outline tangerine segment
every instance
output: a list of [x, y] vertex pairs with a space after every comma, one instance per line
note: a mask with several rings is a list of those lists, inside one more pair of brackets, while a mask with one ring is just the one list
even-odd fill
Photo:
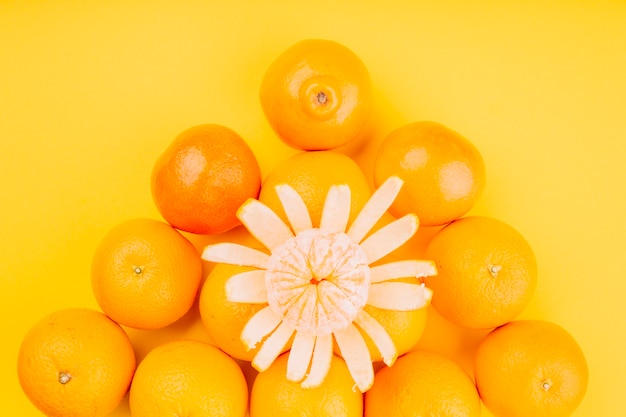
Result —
[[302, 381], [305, 377], [314, 354], [315, 346], [317, 337], [311, 334], [301, 332], [297, 332], [293, 340], [292, 348], [295, 354], [289, 355], [287, 367], [287, 379], [296, 382]]
[[363, 207], [346, 232], [355, 242], [360, 243], [363, 239], [387, 211], [402, 188], [403, 182], [400, 178], [395, 176], [387, 178], [372, 195]]
[[377, 265], [370, 268], [370, 281], [372, 284], [394, 279], [408, 277], [416, 277], [418, 278], [437, 275], [437, 271], [435, 263], [433, 261], [423, 260], [405, 260], [401, 261], [390, 262], [386, 264]]
[[416, 233], [419, 223], [416, 215], [408, 214], [403, 217], [392, 222], [372, 234], [361, 243], [361, 246], [365, 252], [369, 263], [372, 263], [382, 258], [404, 244]]
[[240, 244], [227, 242], [221, 242], [215, 244], [209, 245], [204, 248], [202, 255], [202, 259], [212, 262], [243, 266], [247, 266], [265, 269], [269, 260], [269, 255], [256, 249], [250, 248]]
[[372, 90], [369, 74], [363, 63], [351, 50], [336, 42], [317, 39], [310, 39], [296, 43], [282, 53], [268, 68], [263, 78], [260, 90], [260, 98], [263, 110], [271, 126], [282, 140], [293, 147], [305, 150], [325, 150], [339, 147], [357, 138], [363, 129], [370, 113]]
[[[312, 358], [311, 358], [309, 374], [306, 377], [301, 384], [302, 388], [315, 388], [320, 386], [324, 381], [327, 375], [330, 371], [331, 362], [333, 358], [332, 341], [333, 340], [331, 335], [324, 335], [315, 337], [315, 345]], [[293, 354], [298, 356], [298, 351], [294, 350]]]
[[252, 366], [260, 372], [265, 371], [286, 348], [292, 336], [295, 332], [295, 329], [283, 320], [279, 325], [267, 338], [260, 347], [252, 362]]
[[423, 284], [418, 285], [413, 283], [401, 282], [381, 282], [372, 284], [368, 299], [367, 304], [371, 306], [388, 310], [405, 311], [410, 311], [419, 309], [427, 306], [432, 298], [432, 291]]
[[320, 228], [338, 232], [344, 232], [349, 221], [350, 209], [350, 204], [351, 196], [350, 189], [346, 184], [342, 185], [332, 186], [329, 190], [324, 204], [320, 221]]
[[381, 354], [382, 359], [387, 366], [392, 366], [398, 355], [398, 351], [393, 340], [385, 328], [377, 320], [364, 310], [360, 310], [355, 322], [364, 332], [372, 338], [375, 346]]
[[316, 335], [329, 334], [350, 324], [356, 317], [358, 312], [365, 304], [368, 297], [369, 283], [369, 270], [364, 252], [343, 233], [333, 233], [320, 229], [310, 229], [299, 234], [272, 253], [266, 272], [266, 284], [268, 291], [268, 302], [277, 315], [281, 316], [295, 328]]
[[[351, 325], [334, 333], [335, 339], [342, 356], [358, 388], [361, 392], [365, 392], [370, 389], [374, 382], [374, 373], [369, 349], [363, 337], [355, 326]], [[374, 336], [370, 334], [370, 337]]]
[[242, 222], [255, 238], [261, 242], [266, 247], [271, 250], [280, 245], [285, 241], [294, 236], [289, 228], [269, 207], [255, 199], [249, 199], [238, 209], [237, 214], [238, 219]]
[[288, 221], [291, 226], [295, 234], [313, 227], [311, 217], [304, 201], [298, 192], [288, 185], [283, 184], [275, 186], [277, 195], [285, 212]]

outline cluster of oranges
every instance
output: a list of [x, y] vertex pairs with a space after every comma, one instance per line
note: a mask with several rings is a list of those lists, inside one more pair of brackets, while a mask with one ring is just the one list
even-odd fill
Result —
[[[306, 40], [291, 46], [268, 69], [259, 91], [263, 111], [279, 138], [300, 151], [262, 178], [257, 159], [243, 138], [229, 128], [209, 123], [183, 131], [156, 161], [150, 182], [154, 201], [164, 220], [133, 219], [116, 226], [103, 238], [92, 258], [92, 290], [102, 312], [72, 308], [51, 314], [32, 327], [22, 343], [18, 360], [18, 374], [23, 390], [36, 407], [49, 416], [107, 416], [129, 391], [130, 412], [134, 417], [172, 415], [252, 417], [275, 416], [480, 416], [482, 403], [496, 416], [569, 416], [585, 394], [588, 371], [584, 356], [572, 335], [556, 324], [535, 320], [515, 320], [528, 304], [536, 285], [537, 267], [533, 251], [522, 235], [511, 226], [493, 218], [466, 215], [484, 191], [486, 175], [484, 161], [475, 146], [463, 136], [436, 122], [415, 122], [391, 131], [382, 143], [373, 167], [374, 193], [361, 166], [337, 149], [360, 138], [371, 111], [372, 91], [368, 70], [353, 52], [334, 41]], [[285, 236], [334, 226], [351, 236], [358, 235], [361, 222], [371, 218], [373, 223], [357, 239], [361, 246], [348, 249], [371, 256], [383, 245], [373, 235], [386, 236], [385, 245], [399, 246], [410, 237], [408, 226], [438, 227], [424, 254], [427, 261], [401, 261], [382, 264], [395, 256], [385, 253], [354, 268], [367, 269], [379, 291], [359, 306], [357, 318], [350, 318], [358, 334], [335, 329], [336, 343], [321, 331], [282, 333], [284, 319], [262, 334], [260, 329], [274, 319], [269, 284], [264, 275], [272, 266], [262, 247], [279, 248]], [[427, 306], [430, 302], [443, 317], [458, 325], [474, 329], [492, 329], [481, 343], [475, 357], [474, 375], [469, 375], [449, 357], [416, 349], [427, 319]], [[197, 298], [201, 319], [214, 344], [190, 340], [171, 341], [152, 350], [138, 365], [124, 326], [146, 330], [166, 327], [189, 312]], [[220, 263], [212, 251], [210, 272], [204, 281], [202, 256], [183, 233], [217, 235], [244, 224], [251, 232], [251, 248], [236, 247], [227, 242], [219, 248]], [[322, 234], [307, 250], [324, 266], [346, 248], [334, 234]], [[371, 385], [356, 390], [355, 375], [365, 371], [351, 358], [364, 355], [379, 365]], [[306, 309], [289, 314], [310, 320], [334, 320], [343, 312]], [[237, 361], [250, 361], [262, 368], [250, 388]], [[390, 307], [408, 288], [423, 299], [408, 306]], [[317, 374], [320, 366], [328, 371], [307, 389], [296, 379]], [[313, 275], [306, 283], [314, 288], [329, 277]], [[289, 351], [309, 352], [305, 363], [289, 355]], [[284, 262], [294, 278], [297, 259]], [[387, 287], [375, 282], [384, 274], [389, 281]], [[393, 178], [402, 188], [390, 191]], [[348, 303], [361, 296], [346, 294]], [[328, 340], [330, 350], [317, 349]]]

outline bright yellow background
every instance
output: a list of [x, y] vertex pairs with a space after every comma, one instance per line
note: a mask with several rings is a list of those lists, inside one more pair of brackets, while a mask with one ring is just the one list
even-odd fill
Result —
[[[96, 308], [89, 282], [90, 258], [96, 244], [111, 226], [131, 217], [158, 217], [150, 196], [149, 177], [153, 161], [179, 132], [197, 123], [221, 123], [241, 133], [257, 154], [264, 174], [294, 151], [278, 141], [262, 115], [257, 96], [261, 76], [272, 59], [289, 45], [302, 38], [319, 37], [340, 41], [358, 53], [370, 70], [375, 87], [376, 107], [366, 145], [343, 150], [359, 161], [370, 178], [372, 158], [381, 139], [394, 128], [415, 120], [435, 120], [472, 139], [484, 156], [488, 172], [487, 190], [473, 213], [494, 216], [516, 227], [534, 247], [540, 268], [539, 283], [534, 299], [522, 317], [556, 321], [571, 332], [585, 351], [590, 367], [590, 388], [575, 416], [626, 416], [624, 397], [626, 310], [623, 306], [625, 280], [626, 196], [626, 1], [457, 1], [324, 1], [263, 3], [252, 1], [0, 1], [0, 233], [0, 314], [3, 332], [0, 363], [2, 415], [40, 416], [21, 391], [16, 376], [16, 356], [22, 336], [37, 319], [57, 309], [80, 306]], [[448, 353], [471, 371], [471, 355], [483, 332], [460, 331], [433, 313], [422, 346]], [[171, 328], [155, 332], [129, 331], [141, 359], [152, 346], [175, 337], [207, 338], [195, 310]], [[129, 416], [126, 401], [112, 415]], [[200, 248], [208, 239], [194, 239]]]

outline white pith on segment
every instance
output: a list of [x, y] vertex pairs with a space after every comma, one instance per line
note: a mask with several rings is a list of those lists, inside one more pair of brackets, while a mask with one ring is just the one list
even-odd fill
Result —
[[226, 283], [227, 299], [234, 303], [267, 304], [246, 323], [240, 338], [248, 349], [259, 348], [251, 364], [261, 372], [267, 369], [292, 340], [287, 367], [287, 379], [301, 384], [302, 388], [313, 388], [321, 385], [329, 370], [335, 341], [359, 390], [365, 392], [373, 385], [374, 375], [370, 351], [361, 332], [367, 334], [381, 354], [384, 364], [392, 366], [398, 354], [393, 341], [383, 326], [363, 309], [367, 305], [389, 310], [408, 311], [425, 308], [432, 297], [432, 292], [422, 284], [396, 281], [400, 278], [432, 276], [437, 272], [433, 261], [405, 260], [369, 266], [404, 244], [418, 229], [418, 218], [410, 213], [369, 234], [396, 198], [402, 186], [402, 179], [391, 177], [376, 190], [352, 223], [348, 226], [351, 200], [350, 188], [344, 184], [330, 187], [324, 204], [319, 227], [313, 227], [308, 210], [300, 195], [289, 185], [278, 185], [276, 190], [288, 220], [288, 225], [266, 205], [251, 198], [238, 210], [238, 217], [251, 234], [268, 249], [270, 253], [233, 243], [218, 243], [205, 247], [202, 256], [204, 260], [256, 268], [232, 276]]

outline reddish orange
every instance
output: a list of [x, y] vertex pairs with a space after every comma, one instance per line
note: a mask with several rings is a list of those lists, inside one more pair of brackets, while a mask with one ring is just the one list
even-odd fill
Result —
[[240, 205], [249, 198], [257, 198], [261, 183], [261, 174], [257, 159], [248, 144], [234, 131], [224, 126], [213, 124], [204, 124], [187, 129], [179, 135], [157, 160], [154, 166], [151, 180], [152, 194], [156, 205], [164, 219], [178, 229], [197, 234], [215, 234], [225, 232], [240, 224], [236, 216], [236, 212]]

